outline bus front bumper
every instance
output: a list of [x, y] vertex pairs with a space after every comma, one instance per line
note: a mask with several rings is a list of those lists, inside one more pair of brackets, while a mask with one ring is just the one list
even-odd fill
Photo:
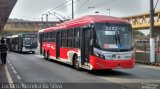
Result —
[[135, 63], [135, 59], [120, 60], [107, 60], [99, 58], [94, 56], [90, 56], [90, 68], [91, 70], [104, 69], [129, 69], [134, 68]]
[[31, 52], [37, 50], [34, 48], [31, 49], [23, 47], [22, 51], [25, 52]]

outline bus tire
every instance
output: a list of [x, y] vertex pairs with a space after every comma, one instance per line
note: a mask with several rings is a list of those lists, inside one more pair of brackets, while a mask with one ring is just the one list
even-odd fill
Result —
[[45, 60], [46, 58], [46, 54], [44, 49], [43, 54]]
[[75, 55], [73, 62], [73, 64], [74, 68], [80, 71], [81, 69], [79, 63], [78, 57], [76, 56]]
[[35, 51], [32, 51], [32, 54], [35, 54]]
[[50, 52], [48, 50], [46, 59], [49, 60], [50, 60]]

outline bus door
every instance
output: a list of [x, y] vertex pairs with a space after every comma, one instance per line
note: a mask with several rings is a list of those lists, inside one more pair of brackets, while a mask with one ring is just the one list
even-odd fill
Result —
[[23, 47], [23, 37], [19, 37], [18, 42], [18, 51], [21, 52]]
[[81, 33], [82, 33], [81, 36], [81, 61], [83, 66], [84, 62], [89, 63], [89, 55], [90, 51], [89, 53], [90, 49], [90, 38], [91, 34], [90, 33], [90, 29], [88, 28], [82, 28]]
[[40, 54], [42, 54], [42, 43], [43, 37], [42, 39], [42, 34], [39, 34], [39, 38], [40, 48]]
[[60, 32], [56, 32], [56, 58], [57, 60], [59, 56], [60, 58]]

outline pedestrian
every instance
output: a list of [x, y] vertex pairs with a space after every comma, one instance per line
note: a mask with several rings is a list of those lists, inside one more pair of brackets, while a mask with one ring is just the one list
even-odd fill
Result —
[[6, 64], [6, 60], [8, 48], [6, 43], [5, 42], [4, 38], [2, 36], [0, 47], [0, 51], [2, 64]]

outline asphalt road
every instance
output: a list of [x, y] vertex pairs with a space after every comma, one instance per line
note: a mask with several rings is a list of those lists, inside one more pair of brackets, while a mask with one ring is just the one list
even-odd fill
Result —
[[[12, 78], [14, 83], [20, 83], [24, 84], [27, 83], [38, 83], [42, 84], [46, 83], [50, 83], [54, 84], [55, 83], [62, 84], [64, 89], [66, 88], [70, 88], [83, 89], [117, 89], [142, 89], [145, 83], [160, 83], [160, 68], [158, 67], [145, 65], [137, 64], [136, 65], [134, 69], [119, 69], [111, 71], [98, 71], [90, 72], [86, 70], [78, 71], [76, 70], [71, 66], [61, 63], [54, 61], [48, 61], [43, 59], [41, 55], [35, 54], [23, 54], [15, 53], [11, 52], [8, 56], [8, 63], [7, 65]], [[156, 88], [157, 89], [158, 89], [160, 85]]]

